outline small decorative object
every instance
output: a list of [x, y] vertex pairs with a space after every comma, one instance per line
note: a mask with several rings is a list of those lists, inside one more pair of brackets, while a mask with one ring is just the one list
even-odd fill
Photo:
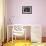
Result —
[[32, 6], [22, 6], [22, 14], [32, 14]]

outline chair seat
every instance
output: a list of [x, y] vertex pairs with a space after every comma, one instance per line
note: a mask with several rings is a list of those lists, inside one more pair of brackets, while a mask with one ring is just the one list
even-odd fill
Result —
[[24, 31], [13, 31], [13, 35], [20, 36], [24, 35]]

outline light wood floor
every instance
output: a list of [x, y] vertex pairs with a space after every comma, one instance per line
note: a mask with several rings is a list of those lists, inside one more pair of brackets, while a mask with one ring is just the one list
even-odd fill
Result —
[[31, 42], [29, 41], [20, 40], [16, 40], [16, 41], [11, 42], [13, 41], [11, 41], [3, 45], [6, 46], [31, 46]]
[[20, 40], [16, 40], [16, 42], [14, 39], [13, 44], [11, 40], [10, 42], [4, 44], [3, 46], [46, 46], [46, 43], [32, 43], [29, 41]]

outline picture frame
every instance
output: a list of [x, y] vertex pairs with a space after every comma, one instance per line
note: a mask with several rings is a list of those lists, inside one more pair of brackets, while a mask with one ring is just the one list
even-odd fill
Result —
[[32, 14], [32, 6], [22, 6], [22, 14]]

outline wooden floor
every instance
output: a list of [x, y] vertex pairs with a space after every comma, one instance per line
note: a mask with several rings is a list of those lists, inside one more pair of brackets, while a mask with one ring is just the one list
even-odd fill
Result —
[[13, 41], [11, 41], [7, 43], [6, 43], [2, 46], [31, 46], [31, 42], [29, 41], [20, 40], [16, 40], [16, 41], [11, 42]]
[[7, 43], [6, 43], [2, 46], [46, 46], [46, 43], [31, 43], [30, 41], [18, 40], [14, 41], [16, 40], [12, 41], [14, 42], [11, 41]]

